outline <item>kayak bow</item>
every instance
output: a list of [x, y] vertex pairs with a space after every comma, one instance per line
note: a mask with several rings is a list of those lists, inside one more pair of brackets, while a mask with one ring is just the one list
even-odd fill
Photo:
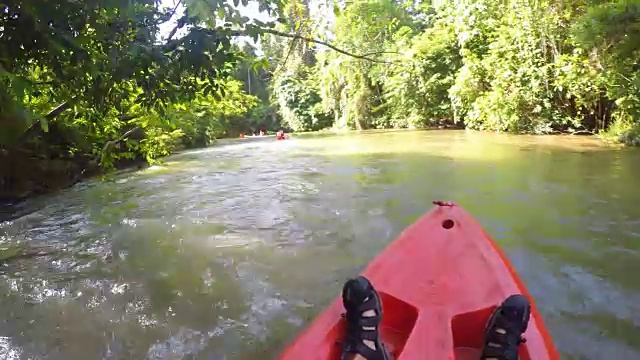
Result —
[[[437, 206], [407, 229], [368, 265], [362, 274], [370, 280], [380, 294], [383, 306], [383, 318], [380, 330], [383, 342], [397, 360], [451, 359], [462, 360], [479, 359], [483, 340], [485, 323], [495, 308], [509, 295], [519, 293], [527, 296], [531, 303], [531, 319], [524, 336], [528, 341], [520, 346], [520, 360], [559, 360], [559, 355], [532, 298], [506, 256], [476, 221], [460, 207], [452, 203], [434, 202]], [[346, 325], [341, 315], [344, 311], [339, 295], [280, 355], [281, 360], [320, 359], [331, 360], [340, 358], [341, 347], [335, 343], [343, 339]]]

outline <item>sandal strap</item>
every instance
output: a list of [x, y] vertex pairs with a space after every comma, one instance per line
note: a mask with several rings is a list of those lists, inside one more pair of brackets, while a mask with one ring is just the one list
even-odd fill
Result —
[[[359, 335], [360, 340], [368, 340], [373, 341], [375, 342], [378, 338], [378, 331], [376, 330], [361, 330], [360, 334]], [[357, 342], [360, 343], [361, 343], [361, 341]]]
[[357, 306], [357, 311], [361, 313], [366, 312], [364, 311], [372, 310], [376, 311], [376, 315], [380, 317], [380, 304], [378, 300], [378, 298], [375, 294], [371, 293], [370, 295], [369, 293], [368, 299]]
[[[489, 335], [487, 340], [488, 342], [497, 343], [502, 345], [503, 344], [507, 341], [507, 336], [506, 338], [507, 333], [509, 330], [504, 328], [498, 327], [496, 327]], [[504, 334], [496, 330], [500, 329], [504, 331]]]
[[373, 328], [375, 327], [377, 328], [379, 326], [380, 320], [378, 316], [376, 315], [377, 316], [367, 317], [362, 317], [358, 319], [358, 325], [361, 327], [369, 327]]
[[482, 359], [491, 358], [495, 358], [500, 359], [504, 357], [504, 350], [502, 346], [494, 347], [486, 345], [485, 346], [483, 350]]
[[385, 353], [383, 348], [379, 348], [376, 350], [374, 350], [370, 348], [362, 343], [359, 343], [357, 346], [358, 353], [363, 356], [368, 360], [385, 360]]
[[342, 355], [341, 359], [345, 360], [348, 358], [347, 354], [358, 354], [362, 356], [367, 360], [389, 360], [389, 356], [385, 348], [380, 344], [375, 344], [380, 347], [374, 350], [367, 346], [363, 343], [357, 343], [355, 346], [345, 350]]

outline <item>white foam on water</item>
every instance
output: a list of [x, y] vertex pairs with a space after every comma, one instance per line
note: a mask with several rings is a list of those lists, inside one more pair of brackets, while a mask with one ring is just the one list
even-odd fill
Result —
[[257, 245], [264, 244], [264, 240], [254, 236], [250, 236], [245, 234], [219, 234], [217, 235], [209, 236], [209, 244], [215, 248], [243, 247], [255, 246]]
[[146, 172], [153, 172], [166, 169], [166, 167], [165, 166], [153, 165], [149, 167], [146, 169], [142, 171]]
[[7, 337], [0, 336], [0, 359], [7, 360], [16, 360], [21, 359], [22, 349], [16, 347], [11, 344], [11, 338]]

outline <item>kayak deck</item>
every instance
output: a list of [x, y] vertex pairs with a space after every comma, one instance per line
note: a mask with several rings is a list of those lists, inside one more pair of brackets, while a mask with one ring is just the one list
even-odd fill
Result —
[[[449, 359], [463, 360], [478, 359], [483, 342], [485, 324], [494, 309], [511, 294], [520, 293], [528, 297], [532, 305], [531, 319], [524, 336], [528, 341], [519, 348], [521, 360], [558, 360], [559, 356], [531, 297], [507, 258], [477, 222], [458, 205], [438, 203], [440, 204], [407, 229], [367, 266], [362, 274], [370, 280], [379, 293], [383, 306], [383, 318], [380, 330], [383, 342], [396, 360]], [[331, 360], [340, 358], [341, 347], [335, 343], [344, 337], [346, 325], [341, 315], [344, 311], [340, 296], [336, 298], [280, 356], [280, 360], [307, 359]]]

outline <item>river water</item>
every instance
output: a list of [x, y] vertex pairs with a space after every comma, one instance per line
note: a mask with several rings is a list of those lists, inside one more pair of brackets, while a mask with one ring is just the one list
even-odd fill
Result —
[[246, 140], [166, 158], [165, 164], [134, 173], [120, 174], [108, 182], [90, 181], [52, 195], [31, 200], [19, 206], [23, 216], [0, 224], [0, 245], [20, 243], [40, 254], [21, 258], [0, 266], [0, 359], [271, 359], [339, 293], [343, 281], [358, 272], [406, 227], [431, 208], [431, 200], [455, 200], [473, 214], [504, 249], [528, 285], [564, 359], [640, 359], [640, 151], [603, 147], [593, 138], [508, 136], [457, 131], [379, 132], [333, 136], [296, 137], [288, 141]]

